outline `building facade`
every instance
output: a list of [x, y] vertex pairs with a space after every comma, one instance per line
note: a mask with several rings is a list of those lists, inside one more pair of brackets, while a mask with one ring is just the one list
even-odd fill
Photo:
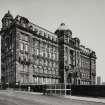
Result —
[[72, 35], [72, 31], [63, 23], [61, 24], [57, 30], [53, 33], [41, 27], [30, 22], [27, 18], [20, 16], [19, 15], [14, 18], [13, 17], [9, 11], [6, 13], [2, 19], [2, 27], [0, 32], [1, 38], [1, 75], [2, 83], [9, 84], [19, 84], [23, 85], [28, 84], [36, 85], [43, 84], [48, 84], [63, 83], [65, 82], [78, 85], [80, 84], [84, 85], [95, 84], [96, 72], [96, 53], [88, 48], [85, 48], [82, 44], [81, 46], [79, 38], [73, 38]]

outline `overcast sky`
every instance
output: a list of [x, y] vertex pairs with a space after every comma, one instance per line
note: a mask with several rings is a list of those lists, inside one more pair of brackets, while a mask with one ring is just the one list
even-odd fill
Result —
[[[4, 15], [9, 9], [11, 13], [12, 13], [14, 17], [18, 14], [23, 16], [27, 18], [32, 22], [53, 32], [55, 31], [61, 22], [65, 22], [68, 26], [73, 32], [73, 37], [79, 37], [81, 41], [81, 45], [82, 44], [91, 49], [95, 51], [98, 58], [97, 61], [97, 75], [102, 77], [103, 81], [105, 81], [105, 47], [104, 49], [105, 45], [105, 0], [0, 0], [0, 21]], [[0, 28], [1, 26], [1, 21], [0, 23]]]

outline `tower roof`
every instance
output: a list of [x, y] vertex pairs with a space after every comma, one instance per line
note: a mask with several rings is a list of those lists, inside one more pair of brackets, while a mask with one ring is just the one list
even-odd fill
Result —
[[5, 18], [7, 18], [13, 20], [13, 17], [9, 10], [8, 11], [4, 16], [2, 20]]
[[67, 25], [64, 24], [66, 23], [61, 23], [57, 30], [70, 30]]
[[67, 25], [64, 24], [66, 23], [61, 23], [60, 25], [55, 32], [56, 35], [58, 33], [56, 32], [63, 31], [71, 35], [72, 35], [72, 31], [69, 29]]

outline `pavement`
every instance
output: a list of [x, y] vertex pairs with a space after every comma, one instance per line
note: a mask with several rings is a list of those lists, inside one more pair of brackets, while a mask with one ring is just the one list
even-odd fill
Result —
[[[105, 105], [105, 102], [101, 100], [105, 100], [103, 99], [92, 98], [86, 97], [70, 96], [54, 96], [42, 95], [42, 93], [30, 92], [22, 91], [6, 90], [0, 90], [0, 105]], [[96, 101], [97, 100], [99, 101]]]
[[[63, 96], [59, 96], [58, 94], [58, 97], [63, 97], [69, 99], [76, 100], [85, 101], [96, 102], [101, 103], [105, 103], [105, 98], [100, 97], [100, 98], [87, 97], [75, 96], [69, 96], [71, 95]], [[29, 94], [36, 95], [38, 94], [43, 95], [43, 93], [35, 92], [31, 92], [21, 91], [17, 91], [18, 93], [21, 92], [25, 94]], [[56, 96], [57, 96], [57, 95], [56, 94]]]
[[[70, 96], [70, 95], [67, 95], [67, 96], [60, 96], [58, 95], [58, 96], [56, 95], [57, 97], [63, 97], [68, 99], [72, 99], [72, 100], [89, 101], [91, 102], [105, 103], [105, 98], [100, 97], [100, 98], [93, 98], [93, 97]], [[43, 95], [43, 93], [39, 93], [39, 92], [28, 92], [28, 91], [15, 91], [15, 92], [17, 92], [17, 93], [30, 94], [31, 95], [32, 94], [32, 95]], [[10, 91], [10, 90], [7, 90], [7, 91]], [[14, 91], [14, 90], [13, 91]]]
[[105, 98], [99, 98], [87, 97], [74, 96], [63, 96], [66, 98], [71, 99], [84, 101], [97, 102], [105, 103]]

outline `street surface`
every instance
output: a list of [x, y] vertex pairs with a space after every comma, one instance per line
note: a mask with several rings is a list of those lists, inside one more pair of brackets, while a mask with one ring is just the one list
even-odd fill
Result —
[[65, 97], [50, 96], [39, 94], [32, 94], [28, 92], [19, 92], [11, 90], [6, 91], [0, 90], [0, 105], [105, 105], [105, 103], [99, 103], [93, 102], [81, 101], [69, 99], [63, 98]]

